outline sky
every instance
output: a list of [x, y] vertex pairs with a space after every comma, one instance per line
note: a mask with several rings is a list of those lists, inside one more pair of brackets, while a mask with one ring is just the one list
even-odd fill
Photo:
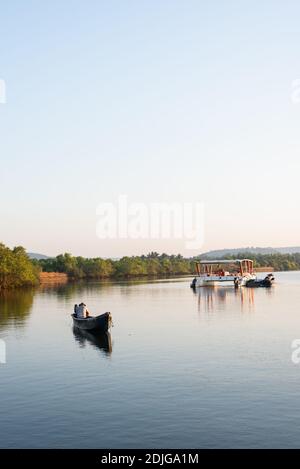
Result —
[[[273, 1], [129, 0], [68, 0], [56, 1], [12, 0], [1, 4], [0, 41], [0, 79], [5, 82], [5, 104], [0, 102], [0, 161], [1, 165], [0, 204], [0, 240], [9, 246], [22, 245], [30, 251], [53, 255], [63, 252], [86, 256], [118, 257], [155, 251], [191, 255], [211, 249], [250, 246], [300, 246], [299, 187], [300, 159], [300, 90], [299, 25], [300, 5], [298, 1]], [[204, 208], [203, 225], [203, 242], [195, 249], [187, 249], [185, 239], [117, 237], [102, 239], [97, 231], [100, 204], [111, 203], [117, 208], [119, 197], [126, 195], [129, 204], [202, 204]]]

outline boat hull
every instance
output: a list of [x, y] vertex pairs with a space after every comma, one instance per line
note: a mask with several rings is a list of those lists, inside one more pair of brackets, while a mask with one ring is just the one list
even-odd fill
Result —
[[77, 318], [74, 314], [72, 314], [73, 322], [74, 326], [82, 330], [91, 331], [103, 332], [107, 332], [111, 326], [112, 324], [112, 319], [111, 314], [107, 312], [103, 314], [96, 317], [91, 317], [83, 319], [81, 319]]
[[256, 280], [256, 275], [250, 274], [246, 276], [199, 276], [194, 279], [191, 285], [194, 288], [206, 286], [210, 286], [214, 287], [221, 286], [233, 286], [235, 287], [244, 286], [251, 280]]

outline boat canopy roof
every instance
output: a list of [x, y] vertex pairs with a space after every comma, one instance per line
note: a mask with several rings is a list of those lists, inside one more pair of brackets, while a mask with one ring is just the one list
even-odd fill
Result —
[[253, 260], [249, 259], [229, 259], [225, 260], [224, 259], [220, 260], [203, 260], [199, 261], [200, 264], [213, 265], [218, 264], [216, 265], [227, 264], [239, 264], [246, 261], [247, 262], [253, 262]]

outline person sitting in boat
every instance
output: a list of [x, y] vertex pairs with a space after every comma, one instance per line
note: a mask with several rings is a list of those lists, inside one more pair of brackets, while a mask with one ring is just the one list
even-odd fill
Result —
[[78, 306], [76, 303], [74, 306], [74, 313], [77, 318]]
[[88, 318], [90, 315], [90, 314], [85, 304], [83, 302], [81, 303], [80, 303], [77, 309], [77, 318], [82, 319]]

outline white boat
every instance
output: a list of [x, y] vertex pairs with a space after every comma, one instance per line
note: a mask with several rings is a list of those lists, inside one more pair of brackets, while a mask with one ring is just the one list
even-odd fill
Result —
[[237, 259], [235, 260], [204, 260], [196, 263], [197, 275], [192, 282], [191, 287], [195, 288], [203, 286], [233, 286], [237, 287], [246, 285], [249, 280], [256, 280], [256, 275], [253, 268], [253, 261], [249, 259]]

